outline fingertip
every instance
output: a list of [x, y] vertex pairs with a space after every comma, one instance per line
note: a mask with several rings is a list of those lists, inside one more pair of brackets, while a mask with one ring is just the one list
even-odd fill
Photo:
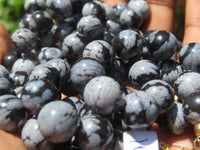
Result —
[[144, 30], [145, 32], [151, 30], [166, 30], [172, 32], [173, 32], [174, 26], [174, 16], [176, 0], [147, 0], [148, 4], [149, 2], [150, 12], [150, 17], [144, 28]]
[[185, 21], [185, 29], [184, 34], [183, 45], [185, 45], [189, 43], [198, 42], [200, 42], [200, 14], [199, 16], [200, 12], [200, 1], [198, 0], [188, 0], [187, 2], [186, 0]]
[[129, 1], [127, 0], [101, 0], [104, 2], [110, 5], [110, 6], [114, 6], [118, 3], [127, 3]]

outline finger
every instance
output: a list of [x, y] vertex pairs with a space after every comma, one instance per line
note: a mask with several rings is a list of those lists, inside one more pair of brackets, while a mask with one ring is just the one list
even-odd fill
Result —
[[185, 29], [184, 34], [183, 45], [194, 42], [200, 42], [200, 14], [199, 16], [200, 12], [200, 1], [198, 0], [187, 0], [186, 2], [185, 19]]
[[27, 148], [25, 147], [23, 142], [20, 137], [4, 131], [2, 130], [0, 130], [0, 149], [3, 150], [27, 150]]
[[6, 30], [2, 22], [0, 20], [0, 64], [2, 61], [3, 56], [9, 52], [10, 50], [10, 46], [11, 44], [8, 32]]
[[149, 2], [150, 12], [150, 17], [144, 28], [144, 31], [155, 30], [166, 30], [172, 32], [173, 32], [174, 26], [174, 16], [175, 10], [176, 0], [147, 0], [148, 4]]
[[127, 0], [101, 0], [104, 2], [110, 5], [111, 6], [113, 6], [117, 4], [117, 3], [121, 3], [122, 2], [127, 3], [129, 1]]

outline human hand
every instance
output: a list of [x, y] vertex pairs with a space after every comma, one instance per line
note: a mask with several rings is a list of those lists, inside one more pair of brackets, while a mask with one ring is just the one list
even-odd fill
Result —
[[[27, 149], [24, 145], [19, 135], [11, 133], [8, 133], [4, 131], [0, 130], [0, 149], [5, 150], [27, 150]], [[9, 52], [10, 51], [11, 43], [9, 35], [6, 29], [1, 21], [0, 22], [0, 62], [2, 62], [3, 56]]]
[[11, 43], [10, 40], [9, 35], [4, 26], [2, 22], [0, 20], [0, 63], [2, 60], [3, 56], [9, 52], [10, 50]]
[[[144, 31], [153, 30], [167, 30], [173, 32], [174, 24], [174, 16], [175, 4], [175, 0], [147, 0], [150, 6], [151, 13], [149, 21], [145, 27]], [[186, 1], [186, 12], [185, 27], [185, 31], [183, 43], [184, 45], [191, 42], [200, 42], [200, 33], [199, 35], [200, 28], [199, 30], [200, 24], [200, 18], [198, 17], [200, 10], [199, 11], [200, 2], [199, 0], [195, 0], [191, 1], [187, 0], [189, 1]], [[180, 141], [176, 140], [178, 138], [174, 136], [174, 138], [170, 135], [168, 135], [155, 126], [152, 129], [157, 131], [159, 134], [158, 133], [158, 138], [162, 140], [164, 142], [172, 144], [174, 144], [170, 142], [172, 141], [175, 143], [179, 143], [179, 145], [184, 145], [184, 147], [186, 147], [190, 149], [192, 144], [191, 144], [193, 139], [194, 141], [193, 131], [190, 129], [184, 133], [180, 136], [178, 137], [182, 137]], [[23, 144], [19, 137], [2, 131], [3, 132], [0, 132], [0, 145], [0, 149], [9, 150], [17, 149], [22, 150], [26, 149], [23, 145]], [[9, 37], [4, 27], [2, 27], [2, 23], [0, 22], [0, 61], [2, 60], [3, 55], [4, 55], [8, 52], [10, 48], [10, 44]], [[113, 1], [103, 0], [105, 1], [111, 5], [113, 5], [117, 3], [117, 2], [121, 2], [123, 0], [111, 0]], [[190, 141], [185, 142], [185, 139]], [[126, 2], [126, 0], [123, 1]], [[11, 143], [9, 144], [6, 143]]]

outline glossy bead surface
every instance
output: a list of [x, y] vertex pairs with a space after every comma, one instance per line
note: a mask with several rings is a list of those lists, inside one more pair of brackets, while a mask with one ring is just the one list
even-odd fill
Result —
[[40, 34], [37, 40], [37, 50], [38, 50], [44, 47], [56, 47], [55, 42], [56, 42], [51, 31], [48, 32]]
[[95, 60], [91, 59], [81, 59], [74, 64], [71, 69], [71, 73], [70, 77], [72, 82], [79, 91], [82, 91], [87, 83], [88, 81], [97, 76], [104, 75], [105, 75], [105, 70], [102, 64]]
[[6, 94], [11, 94], [12, 92], [12, 86], [11, 82], [8, 78], [4, 77], [0, 77], [0, 96]]
[[9, 79], [10, 77], [10, 72], [9, 71], [4, 65], [0, 64], [0, 77], [4, 77]]
[[46, 3], [48, 10], [49, 8], [50, 14], [52, 17], [53, 18], [57, 20], [61, 20], [65, 18], [70, 17], [72, 15], [73, 9], [72, 4], [70, 0], [46, 0]]
[[77, 24], [77, 31], [82, 34], [90, 38], [89, 39], [89, 40], [93, 40], [97, 39], [102, 36], [104, 31], [102, 30], [104, 29], [103, 25], [99, 19], [96, 16], [90, 15], [86, 16], [83, 16], [79, 21]]
[[99, 150], [106, 149], [112, 146], [113, 134], [113, 128], [110, 122], [106, 119], [100, 116], [94, 115], [90, 115], [83, 117], [81, 120], [82, 125], [79, 133], [78, 134], [78, 140], [80, 144], [81, 149], [84, 150]]
[[14, 62], [20, 57], [17, 53], [18, 52], [10, 52], [4, 56], [2, 61], [2, 65], [4, 66], [10, 71]]
[[167, 132], [171, 133], [175, 135], [179, 135], [185, 131], [188, 125], [188, 121], [185, 118], [184, 109], [183, 104], [178, 102], [174, 102], [170, 108], [167, 112], [158, 117], [158, 123], [160, 128], [166, 132]]
[[117, 16], [118, 18], [123, 10], [128, 8], [126, 3], [117, 3], [117, 4], [113, 6], [113, 7], [115, 14], [116, 18]]
[[178, 43], [176, 37], [171, 32], [165, 31], [153, 31], [149, 33], [147, 37], [149, 41], [148, 46], [149, 46], [149, 50], [151, 54], [153, 59], [156, 61], [164, 61], [170, 59], [174, 53], [178, 50]]
[[32, 29], [30, 30], [35, 31], [41, 33], [43, 33], [47, 31], [52, 27], [53, 23], [53, 21], [50, 15], [45, 11], [37, 11], [33, 13], [31, 17], [34, 21], [36, 26], [32, 26]]
[[45, 63], [50, 60], [53, 59], [58, 58], [62, 58], [62, 52], [59, 48], [51, 47], [45, 47], [41, 49], [38, 54], [38, 59], [42, 65], [42, 63]]
[[184, 100], [185, 98], [190, 96], [194, 93], [200, 90], [200, 85], [197, 83], [200, 83], [200, 74], [195, 72], [186, 72], [182, 74], [181, 74], [174, 83], [174, 88], [175, 92], [180, 99]]
[[153, 96], [157, 103], [160, 110], [160, 113], [164, 113], [165, 112], [170, 108], [174, 101], [174, 93], [172, 87], [166, 82], [162, 80], [154, 79], [155, 80], [151, 80], [146, 83], [142, 86], [141, 90], [143, 90], [150, 95]]
[[5, 131], [14, 131], [16, 129], [20, 129], [25, 121], [26, 112], [20, 99], [18, 98], [14, 95], [9, 94], [5, 94], [5, 95], [0, 96], [0, 129], [1, 129]]
[[128, 75], [129, 80], [133, 88], [139, 89], [147, 82], [154, 79], [160, 79], [161, 75], [161, 71], [160, 70], [152, 61], [143, 59], [144, 60], [140, 60], [133, 64], [129, 70]]
[[48, 140], [54, 143], [59, 143], [68, 141], [75, 133], [77, 129], [79, 121], [79, 117], [76, 109], [74, 105], [68, 102], [67, 102], [56, 100], [57, 101], [50, 102], [44, 106], [41, 110], [38, 115], [38, 121], [39, 129], [43, 136]]
[[78, 98], [74, 96], [72, 96], [62, 99], [63, 101], [70, 102], [74, 103], [75, 106], [78, 112], [79, 112], [84, 102], [83, 101], [83, 100]]
[[68, 58], [73, 57], [71, 58], [77, 59], [81, 57], [82, 53], [84, 48], [88, 42], [87, 38], [85, 38], [87, 37], [82, 35], [78, 32], [73, 32], [75, 33], [72, 33], [66, 36], [63, 41], [62, 46], [62, 54], [64, 58]]
[[32, 12], [38, 10], [45, 10], [46, 6], [46, 0], [25, 0], [24, 4], [24, 8], [26, 12]]
[[28, 76], [27, 72], [23, 71], [15, 71], [17, 72], [13, 73], [13, 75], [12, 79], [14, 83], [15, 87], [23, 86], [26, 82], [28, 78]]
[[70, 77], [70, 67], [71, 69], [70, 65], [66, 60], [58, 58], [56, 59], [57, 58], [50, 60], [46, 63], [49, 65], [53, 66], [58, 72], [60, 79], [61, 85], [63, 82], [63, 84], [67, 82], [68, 82], [68, 81]]
[[114, 58], [113, 61], [108, 68], [106, 72], [106, 76], [107, 75], [111, 77], [116, 80], [116, 81], [120, 83], [120, 85], [126, 84], [126, 83], [128, 80], [128, 70], [124, 63], [120, 59]]
[[148, 18], [150, 14], [150, 10], [148, 2], [144, 0], [138, 0], [140, 1], [136, 0], [137, 1], [132, 0], [130, 1], [129, 1], [127, 5], [129, 9], [133, 10], [137, 13], [142, 15], [144, 20], [148, 19]]
[[68, 21], [60, 21], [58, 22], [52, 26], [51, 32], [53, 33], [54, 40], [55, 39], [59, 41], [63, 41], [65, 37], [69, 34], [76, 28], [74, 24], [75, 24], [75, 23]]
[[49, 81], [42, 79], [34, 79], [30, 81], [29, 81], [25, 84], [23, 89], [22, 90], [21, 97], [24, 107], [25, 107], [33, 114], [37, 114], [42, 107], [47, 103], [54, 100], [58, 99], [59, 97], [58, 91], [54, 84]]
[[199, 90], [186, 97], [184, 97], [183, 101], [185, 116], [186, 120], [190, 123], [194, 125], [195, 125], [200, 122], [200, 108], [199, 110], [200, 104], [200, 94]]
[[101, 20], [105, 20], [105, 10], [98, 2], [94, 1], [90, 1], [86, 3], [85, 3], [82, 8], [82, 16], [94, 15], [95, 16]]
[[84, 89], [83, 96], [83, 98], [87, 106], [88, 106], [95, 112], [99, 114], [107, 115], [112, 113], [115, 108], [115, 103], [116, 105], [117, 101], [121, 99], [121, 91], [119, 83], [112, 78], [107, 76], [99, 76], [90, 80], [86, 85]]
[[25, 14], [24, 15], [21, 19], [19, 23], [19, 28], [25, 28], [30, 29], [31, 27], [34, 23], [34, 21], [31, 16], [33, 15], [31, 13], [27, 13]]
[[120, 32], [115, 38], [113, 42], [113, 48], [120, 59], [125, 60], [123, 61], [128, 61], [130, 59], [134, 60], [139, 58], [142, 52], [143, 45], [143, 41], [141, 36], [135, 31], [130, 29], [128, 29]]
[[125, 29], [130, 28], [140, 28], [143, 22], [143, 16], [140, 14], [139, 14], [133, 10], [132, 10], [128, 8], [124, 10], [123, 10], [120, 15], [120, 23], [121, 23], [123, 28]]
[[173, 60], [170, 60], [166, 61], [158, 63], [158, 66], [162, 71], [161, 79], [167, 82], [172, 86], [174, 85], [174, 82], [184, 71], [182, 67], [177, 61]]
[[106, 17], [104, 18], [107, 20], [109, 18], [115, 17], [115, 13], [113, 7], [106, 3], [101, 1], [97, 1], [97, 2], [101, 2], [103, 9], [104, 7]]
[[124, 116], [123, 120], [127, 126], [134, 128], [145, 126], [146, 127], [150, 125], [155, 121], [159, 114], [159, 108], [157, 107], [156, 100], [150, 95], [143, 91], [137, 91], [127, 94], [124, 98], [126, 104], [124, 112]]
[[35, 34], [30, 30], [26, 28], [22, 28], [17, 30], [12, 34], [11, 38], [13, 45], [14, 49], [19, 52], [25, 53], [28, 52], [36, 46], [36, 34]]
[[83, 51], [82, 57], [85, 58], [91, 58], [96, 60], [103, 64], [105, 68], [109, 65], [110, 65], [114, 57], [114, 51], [111, 45], [107, 42], [103, 40], [95, 40], [91, 42], [86, 45]]
[[27, 72], [28, 75], [36, 64], [36, 62], [32, 60], [28, 59], [18, 58], [20, 59], [17, 59], [14, 63], [12, 67], [12, 73], [15, 73], [17, 71], [23, 71]]
[[191, 43], [189, 44], [188, 44], [182, 47], [179, 54], [179, 59], [180, 63], [186, 71], [187, 70], [199, 72], [200, 70], [200, 61], [199, 63], [200, 55], [200, 43]]
[[21, 136], [22, 139], [25, 146], [30, 150], [53, 150], [53, 144], [45, 139], [43, 135], [41, 133], [38, 126], [38, 120], [36, 119], [30, 118], [32, 119], [29, 119], [23, 127], [22, 129]]
[[119, 21], [116, 20], [118, 19], [112, 18], [111, 18], [107, 20], [106, 23], [106, 31], [115, 34], [113, 35], [117, 35], [121, 30], [121, 25]]
[[50, 81], [58, 87], [60, 86], [60, 79], [59, 75], [58, 70], [53, 67], [53, 66], [46, 64], [40, 64], [36, 66], [35, 66], [30, 73], [28, 77], [28, 80], [39, 79], [43, 79], [48, 80]]

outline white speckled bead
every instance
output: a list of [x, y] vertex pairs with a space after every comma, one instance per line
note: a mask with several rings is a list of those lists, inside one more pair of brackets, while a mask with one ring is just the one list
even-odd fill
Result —
[[18, 58], [20, 59], [17, 59], [14, 63], [12, 67], [12, 71], [10, 72], [14, 73], [18, 71], [23, 71], [27, 72], [28, 75], [32, 70], [33, 68], [36, 64], [36, 62], [32, 60], [28, 59]]
[[63, 84], [67, 82], [68, 82], [70, 75], [70, 67], [71, 69], [70, 65], [66, 60], [58, 58], [54, 58], [56, 59], [49, 60], [47, 63], [47, 64], [52, 66], [56, 69], [57, 69], [59, 73], [60, 79], [61, 84]]
[[5, 77], [9, 79], [9, 71], [8, 70], [4, 65], [0, 64], [0, 77]]
[[152, 61], [143, 59], [144, 60], [140, 60], [133, 64], [129, 70], [128, 75], [129, 80], [131, 83], [133, 87], [134, 88], [139, 89], [147, 82], [153, 79], [160, 79], [161, 77], [161, 72], [157, 65], [155, 65]]
[[101, 20], [105, 20], [105, 10], [103, 6], [102, 8], [102, 5], [96, 1], [90, 1], [86, 3], [85, 3], [82, 8], [82, 16], [94, 15], [95, 16]]
[[168, 60], [172, 57], [174, 53], [178, 51], [178, 42], [174, 34], [168, 31], [151, 31], [147, 36], [148, 41], [148, 45], [149, 51], [151, 54], [152, 58], [156, 61], [164, 61]]
[[53, 144], [45, 139], [43, 135], [41, 133], [38, 127], [38, 123], [37, 119], [36, 119], [30, 118], [32, 119], [29, 119], [23, 127], [22, 129], [21, 136], [21, 137], [23, 141], [25, 146], [30, 150], [53, 150]]
[[46, 0], [25, 0], [24, 7], [25, 11], [28, 12], [32, 12], [36, 10], [45, 10], [46, 6]]
[[134, 1], [136, 0], [133, 0], [129, 1], [127, 5], [128, 7], [129, 8], [133, 10], [139, 14], [142, 14], [144, 20], [148, 19], [148, 18], [150, 14], [150, 10], [148, 2], [144, 0], [138, 0]]
[[174, 88], [176, 93], [179, 98], [184, 99], [184, 98], [189, 96], [195, 93], [195, 92], [200, 90], [200, 84], [196, 84], [199, 83], [200, 83], [200, 74], [196, 72], [186, 72], [184, 73], [178, 77], [176, 81], [174, 83]]
[[133, 128], [147, 127], [153, 123], [154, 123], [160, 112], [158, 107], [156, 101], [153, 96], [150, 95], [143, 91], [138, 91], [140, 90], [133, 92], [132, 92], [128, 94], [124, 97], [124, 99], [126, 103], [123, 121], [129, 126]]
[[121, 12], [120, 17], [120, 22], [124, 28], [124, 29], [131, 28], [140, 28], [143, 23], [143, 18], [142, 14], [137, 13], [136, 11], [128, 8], [126, 9], [125, 9]]
[[126, 3], [117, 3], [114, 7], [113, 5], [113, 9], [115, 13], [116, 18], [117, 16], [118, 18], [123, 10], [128, 8]]
[[92, 15], [87, 15], [89, 16], [83, 16], [79, 21], [77, 24], [77, 31], [82, 34], [90, 38], [88, 39], [90, 40], [94, 40], [102, 36], [104, 32], [104, 28], [102, 23], [101, 22], [97, 17]]
[[165, 112], [170, 108], [174, 101], [174, 93], [172, 87], [166, 82], [162, 80], [156, 79], [152, 80], [151, 80], [146, 83], [142, 86], [141, 90], [145, 91], [145, 92], [154, 97], [157, 103], [160, 110], [160, 113], [164, 113]]
[[105, 66], [103, 67], [108, 67], [108, 65], [110, 65], [113, 60], [114, 56], [114, 51], [112, 47], [108, 42], [101, 40], [95, 40], [93, 41], [86, 45], [86, 46], [83, 51], [82, 57], [91, 58], [98, 60], [100, 62]]
[[70, 0], [46, 0], [46, 4], [48, 9], [49, 9], [50, 13], [50, 15], [54, 18], [58, 20], [62, 20], [63, 19], [71, 16], [73, 12], [73, 8]]
[[71, 75], [70, 73], [71, 80], [73, 84], [78, 90], [82, 92], [84, 88], [88, 81], [97, 76], [104, 75], [105, 75], [105, 70], [102, 64], [99, 62], [93, 59], [84, 58], [78, 61], [72, 66], [71, 71]]
[[44, 137], [48, 140], [52, 142], [57, 143], [68, 141], [75, 133], [77, 129], [79, 121], [79, 117], [77, 111], [75, 107], [72, 103], [69, 103], [64, 101], [56, 100], [45, 105], [41, 110], [38, 115], [38, 121], [39, 129]]
[[35, 79], [28, 81], [24, 86], [21, 92], [21, 93], [20, 97], [22, 101], [25, 108], [29, 110], [32, 114], [38, 114], [39, 110], [47, 103], [50, 101], [52, 101], [58, 99], [60, 96], [58, 90], [55, 85], [51, 82], [47, 80], [41, 79]]
[[4, 77], [0, 77], [0, 96], [6, 94], [10, 94], [12, 91], [12, 86], [11, 82], [8, 78]]
[[82, 125], [80, 128], [80, 130], [77, 137], [78, 137], [78, 141], [82, 150], [103, 150], [112, 148], [113, 136], [113, 128], [111, 124], [106, 118], [96, 115], [86, 115], [81, 119]]
[[22, 103], [21, 100], [14, 95], [9, 94], [5, 94], [1, 96], [0, 97], [0, 129], [7, 131], [14, 131], [16, 129], [20, 129], [25, 121], [26, 112]]
[[182, 47], [179, 54], [179, 59], [180, 63], [186, 71], [187, 70], [199, 72], [200, 70], [200, 61], [199, 63], [200, 55], [200, 43], [191, 43], [189, 44], [188, 44]]
[[38, 59], [40, 62], [41, 63], [45, 63], [50, 60], [56, 58], [62, 58], [62, 52], [59, 48], [51, 47], [45, 47], [41, 49], [38, 55]]
[[164, 130], [165, 132], [174, 134], [175, 135], [179, 135], [185, 131], [185, 130], [188, 126], [188, 122], [185, 117], [184, 110], [184, 108], [183, 103], [178, 102], [174, 102], [170, 108], [167, 112], [159, 116], [157, 120], [160, 128]]
[[23, 28], [16, 30], [12, 35], [11, 37], [14, 49], [19, 52], [23, 52], [24, 53], [28, 52], [36, 46], [36, 34], [34, 33], [30, 30], [26, 28]]
[[67, 58], [71, 56], [76, 57], [80, 57], [82, 53], [85, 46], [88, 42], [87, 38], [78, 32], [74, 32], [70, 34], [65, 37], [62, 44], [62, 53], [63, 57]]
[[83, 94], [83, 98], [87, 106], [89, 106], [95, 112], [99, 114], [107, 115], [112, 113], [115, 108], [117, 101], [121, 99], [121, 91], [119, 83], [112, 78], [107, 76], [98, 76], [89, 81], [86, 85]]
[[118, 57], [124, 61], [129, 61], [130, 59], [133, 60], [137, 60], [141, 55], [143, 47], [143, 40], [140, 34], [134, 30], [130, 29], [125, 29], [127, 30], [123, 30], [117, 34], [113, 41], [113, 48], [115, 51]]

